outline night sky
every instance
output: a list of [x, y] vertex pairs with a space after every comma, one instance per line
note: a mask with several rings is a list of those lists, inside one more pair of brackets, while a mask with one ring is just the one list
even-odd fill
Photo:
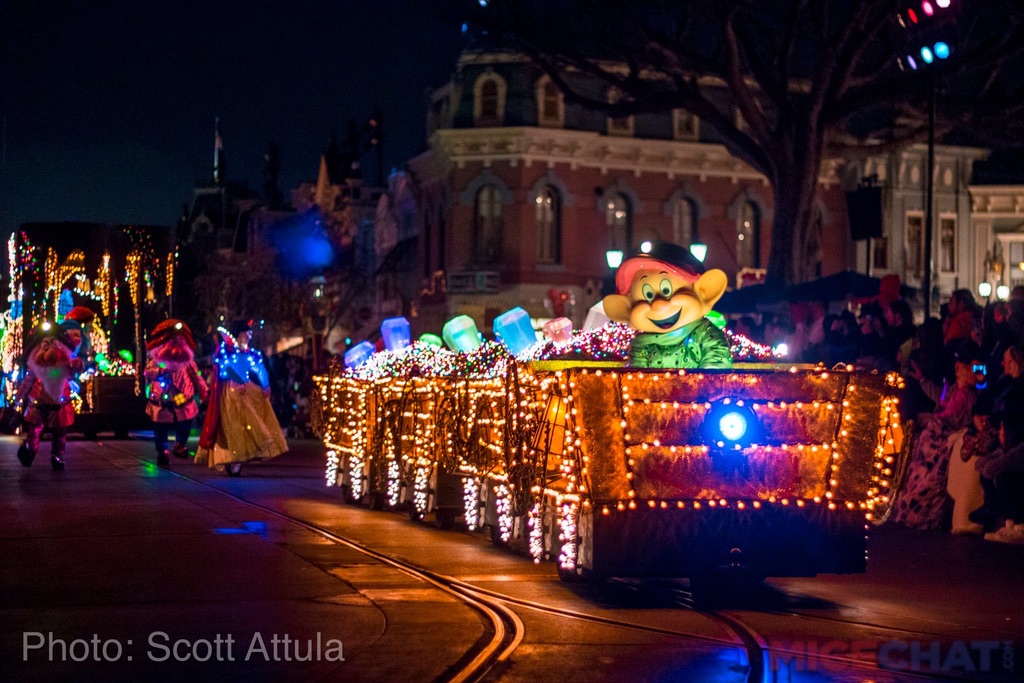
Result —
[[[174, 224], [197, 181], [207, 181], [212, 173], [215, 116], [220, 116], [229, 180], [247, 181], [255, 191], [262, 186], [263, 155], [269, 139], [281, 146], [281, 189], [286, 193], [303, 181], [315, 181], [320, 156], [334, 127], [342, 137], [350, 117], [365, 123], [375, 105], [384, 112], [385, 167], [399, 166], [423, 147], [426, 89], [443, 83], [453, 70], [462, 43], [458, 26], [444, 24], [425, 3], [412, 0], [134, 0], [82, 0], [75, 2], [0, 0], [0, 115], [7, 123], [0, 165], [0, 224], [4, 233], [24, 222], [73, 220], [115, 223]], [[376, 176], [368, 156], [363, 169]]]

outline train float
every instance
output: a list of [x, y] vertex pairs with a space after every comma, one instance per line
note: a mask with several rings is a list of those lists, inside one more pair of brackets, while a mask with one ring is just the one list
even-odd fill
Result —
[[[751, 361], [719, 368], [635, 367], [638, 327], [617, 322], [574, 334], [566, 321], [550, 321], [538, 342], [523, 309], [514, 309], [495, 320], [496, 341], [483, 343], [471, 319], [461, 316], [445, 325], [444, 342], [431, 334], [411, 343], [405, 319], [390, 319], [381, 327], [388, 349], [376, 353], [364, 342], [317, 380], [313, 421], [327, 448], [326, 484], [340, 488], [346, 501], [407, 512], [416, 520], [432, 514], [441, 528], [450, 527], [460, 518], [470, 530], [487, 529], [494, 543], [520, 548], [536, 560], [555, 559], [562, 580], [616, 577], [708, 577], [723, 568], [739, 569], [755, 578], [865, 572], [868, 522], [885, 516], [893, 501], [894, 482], [906, 457], [897, 396], [902, 379], [894, 373], [776, 363], [772, 350], [729, 335], [732, 356]], [[709, 305], [691, 315], [714, 324]]]

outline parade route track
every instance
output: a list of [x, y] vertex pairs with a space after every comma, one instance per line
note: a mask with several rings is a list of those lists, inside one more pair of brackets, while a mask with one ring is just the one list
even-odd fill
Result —
[[[723, 638], [617, 619], [542, 603], [483, 587], [460, 578], [432, 571], [398, 556], [381, 552], [315, 523], [226, 490], [212, 483], [174, 469], [165, 472], [314, 533], [333, 543], [345, 546], [429, 584], [459, 600], [477, 613], [484, 625], [484, 634], [438, 680], [464, 682], [498, 679], [526, 635], [526, 626], [513, 607], [539, 614], [632, 631], [683, 639], [744, 651], [748, 663], [746, 683], [766, 683], [774, 678], [770, 659], [774, 654], [785, 659], [803, 654], [771, 645], [768, 639], [740, 617], [721, 610], [704, 608], [694, 600], [692, 594], [673, 584], [627, 580], [610, 582], [620, 590], [641, 592], [647, 601], [655, 600], [667, 607], [676, 607], [694, 612], [717, 624], [729, 637]], [[870, 661], [837, 655], [820, 653], [815, 656], [821, 661], [865, 673], [880, 673], [898, 677], [890, 680], [927, 680], [962, 681], [979, 679], [944, 673], [887, 670]], [[904, 639], [915, 637], [925, 639], [938, 635], [862, 622], [806, 615], [793, 611], [768, 610], [763, 613], [893, 633]], [[127, 451], [120, 451], [144, 462], [148, 462]]]

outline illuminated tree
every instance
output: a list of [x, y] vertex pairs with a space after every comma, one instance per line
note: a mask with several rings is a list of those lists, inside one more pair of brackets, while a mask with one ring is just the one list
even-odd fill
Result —
[[[823, 159], [853, 150], [878, 153], [925, 137], [927, 101], [933, 84], [938, 83], [938, 134], [957, 130], [1006, 130], [991, 123], [1018, 112], [1024, 102], [1024, 84], [1017, 74], [1024, 45], [1024, 11], [1016, 0], [987, 0], [982, 4], [958, 0], [925, 2], [932, 14], [917, 0], [607, 0], [450, 0], [443, 3], [453, 18], [467, 23], [485, 44], [512, 48], [528, 55], [547, 72], [569, 100], [604, 110], [612, 117], [684, 108], [718, 131], [730, 151], [767, 177], [774, 190], [774, 214], [768, 277], [770, 284], [785, 284], [794, 281], [803, 255], [802, 241], [812, 220], [812, 203]], [[930, 66], [938, 78], [906, 66], [911, 31], [902, 25], [897, 15], [912, 5], [933, 24], [930, 30], [943, 29], [949, 54]], [[623, 95], [610, 104], [603, 95], [612, 88]]]

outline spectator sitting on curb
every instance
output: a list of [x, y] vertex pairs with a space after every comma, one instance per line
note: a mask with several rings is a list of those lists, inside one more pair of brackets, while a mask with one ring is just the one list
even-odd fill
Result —
[[[987, 457], [978, 459], [976, 464], [983, 481], [989, 484], [986, 488], [986, 504], [993, 508], [1005, 518], [1004, 526], [993, 532], [985, 534], [985, 540], [1024, 545], [1024, 414], [1018, 413], [1000, 423], [1000, 446]], [[1017, 401], [1024, 401], [1024, 396], [1019, 396]]]

